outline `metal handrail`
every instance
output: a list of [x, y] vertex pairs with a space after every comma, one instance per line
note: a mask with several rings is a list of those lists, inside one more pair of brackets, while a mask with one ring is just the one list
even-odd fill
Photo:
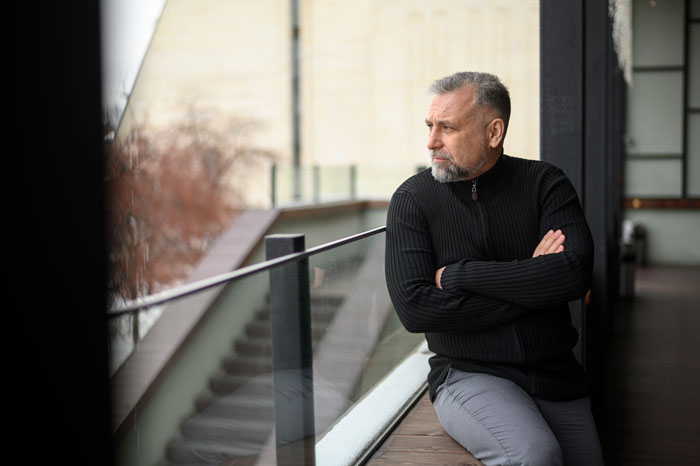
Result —
[[307, 249], [302, 252], [290, 254], [281, 257], [240, 268], [236, 270], [191, 283], [179, 286], [169, 290], [139, 298], [132, 304], [116, 305], [107, 311], [108, 319], [128, 314], [133, 314], [152, 307], [158, 305], [197, 293], [216, 286], [285, 264], [345, 245], [386, 231], [386, 226], [382, 226]]

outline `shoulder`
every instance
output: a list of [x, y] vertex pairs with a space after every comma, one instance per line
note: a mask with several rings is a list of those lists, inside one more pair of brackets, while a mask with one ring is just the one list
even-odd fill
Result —
[[438, 200], [443, 200], [449, 196], [446, 193], [447, 188], [446, 183], [441, 183], [435, 180], [432, 175], [431, 171], [429, 168], [412, 176], [404, 181], [396, 190], [392, 195], [389, 207], [389, 216], [396, 215], [404, 216], [415, 215], [425, 218], [429, 218]]
[[559, 182], [571, 183], [562, 169], [548, 162], [544, 161], [507, 156], [510, 167], [510, 171], [513, 176], [519, 177], [530, 184], [530, 186], [544, 186]]
[[423, 193], [432, 191], [437, 184], [439, 184], [432, 176], [430, 168], [427, 168], [408, 178], [396, 189], [395, 194], [408, 194], [419, 195]]
[[415, 203], [420, 204], [434, 202], [434, 200], [445, 196], [445, 192], [447, 188], [446, 183], [441, 183], [435, 180], [432, 175], [431, 170], [428, 168], [414, 175], [407, 179], [397, 188], [392, 197], [392, 203], [395, 198], [404, 197], [410, 197]]
[[509, 163], [515, 173], [521, 175], [539, 177], [551, 173], [563, 173], [559, 168], [546, 161], [528, 159], [510, 156], [506, 156]]

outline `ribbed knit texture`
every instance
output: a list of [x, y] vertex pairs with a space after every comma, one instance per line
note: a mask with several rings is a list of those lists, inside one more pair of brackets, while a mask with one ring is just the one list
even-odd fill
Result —
[[[466, 371], [487, 373], [513, 380], [533, 396], [551, 400], [568, 400], [586, 396], [589, 388], [583, 369], [576, 361], [572, 351], [578, 336], [571, 324], [568, 302], [584, 296], [589, 287], [593, 258], [592, 239], [574, 188], [561, 170], [545, 162], [526, 160], [502, 155], [496, 165], [476, 180], [477, 200], [472, 199], [472, 181], [440, 183], [426, 170], [408, 179], [393, 195], [387, 217], [386, 277], [390, 295], [401, 322], [411, 332], [425, 332], [429, 347], [436, 355], [430, 359], [431, 370], [428, 378], [431, 400], [451, 367]], [[561, 229], [566, 236], [564, 252], [531, 258], [535, 248], [549, 229]], [[435, 270], [446, 265], [441, 280], [442, 290], [434, 285]]]

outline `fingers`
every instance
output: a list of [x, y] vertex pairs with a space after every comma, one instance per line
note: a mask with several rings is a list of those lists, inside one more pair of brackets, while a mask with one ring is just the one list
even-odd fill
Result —
[[564, 249], [565, 236], [561, 230], [549, 230], [542, 239], [536, 248], [532, 257], [538, 257], [536, 256], [562, 252]]
[[543, 253], [545, 246], [552, 237], [554, 233], [554, 231], [550, 229], [545, 235], [540, 242], [533, 253], [532, 257], [536, 257], [543, 254]]
[[437, 287], [441, 289], [442, 289], [441, 282], [441, 277], [442, 273], [445, 268], [444, 266], [442, 267], [436, 271], [435, 276], [435, 282]]
[[563, 251], [563, 246], [565, 239], [565, 235], [558, 230], [558, 236], [556, 232], [555, 233], [556, 237], [554, 239], [551, 245], [543, 254], [548, 254], [557, 253]]

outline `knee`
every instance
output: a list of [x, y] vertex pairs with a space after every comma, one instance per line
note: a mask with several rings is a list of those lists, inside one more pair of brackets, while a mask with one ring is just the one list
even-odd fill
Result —
[[533, 442], [521, 448], [523, 449], [516, 453], [515, 457], [511, 457], [511, 466], [564, 466], [563, 453], [559, 444], [554, 440], [541, 442]]

